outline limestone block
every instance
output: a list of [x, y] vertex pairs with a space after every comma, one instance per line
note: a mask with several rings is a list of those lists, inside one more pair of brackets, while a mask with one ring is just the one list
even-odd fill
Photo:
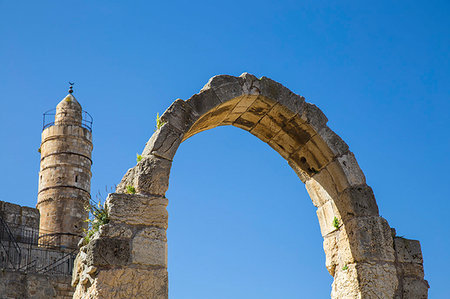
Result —
[[251, 133], [260, 139], [264, 142], [268, 143], [281, 129], [281, 128], [277, 123], [273, 121], [272, 117], [268, 115], [265, 115], [265, 116], [261, 118], [259, 122], [251, 129], [250, 133]]
[[183, 134], [169, 124], [167, 123], [155, 132], [147, 143], [141, 156], [148, 156], [153, 155], [172, 161], [175, 154], [183, 138]]
[[365, 184], [348, 188], [343, 191], [335, 202], [339, 210], [341, 215], [344, 220], [349, 219], [356, 216], [378, 216], [378, 207], [376, 202], [375, 197], [371, 188]]
[[[218, 106], [202, 116], [190, 127], [188, 132], [183, 136], [183, 141], [194, 135], [198, 133], [218, 126], [223, 125], [223, 123], [228, 117], [238, 103], [241, 98], [236, 98], [236, 99], [228, 101], [225, 103], [223, 103]], [[241, 114], [239, 114], [231, 121], [233, 121]], [[231, 122], [227, 123], [231, 125]]]
[[287, 132], [283, 129], [277, 133], [268, 143], [268, 144], [284, 158], [287, 159], [297, 151], [301, 145], [296, 142]]
[[323, 141], [327, 144], [328, 148], [332, 151], [334, 155], [339, 156], [344, 154], [348, 152], [349, 148], [347, 144], [334, 132], [327, 126], [325, 126], [318, 132], [318, 136], [320, 136]]
[[[114, 218], [113, 223], [108, 223], [101, 226], [100, 225], [98, 236], [101, 237], [123, 239], [131, 239], [133, 232], [128, 225], [122, 225], [117, 223], [116, 216], [114, 216]], [[117, 211], [116, 206], [115, 210]]]
[[356, 217], [345, 221], [342, 229], [343, 231], [339, 239], [339, 248], [350, 248], [351, 252], [351, 260], [345, 261], [350, 263], [355, 262], [369, 262], [376, 261], [395, 262], [393, 243], [393, 241], [390, 228], [386, 220], [380, 217], [372, 216], [370, 217]]
[[361, 298], [359, 290], [356, 268], [354, 264], [348, 264], [347, 267], [349, 269], [343, 270], [341, 269], [337, 270], [334, 276], [334, 280], [332, 284], [332, 288], [331, 297], [332, 299], [351, 298]]
[[193, 110], [191, 106], [181, 99], [176, 99], [172, 104], [161, 116], [161, 120], [169, 124], [181, 132], [186, 132], [198, 118], [200, 115], [196, 114]]
[[330, 200], [338, 198], [338, 193], [334, 182], [331, 176], [327, 170], [323, 169], [305, 182], [305, 186], [312, 200], [313, 204], [317, 207], [321, 206], [326, 202]]
[[116, 190], [117, 193], [127, 193], [127, 186], [134, 186], [137, 192], [144, 194], [164, 195], [168, 188], [170, 171], [171, 165], [171, 161], [151, 155], [143, 158], [137, 165], [126, 173]]
[[130, 245], [128, 240], [121, 239], [105, 238], [100, 238], [96, 239], [92, 239], [86, 247], [86, 255], [85, 262], [87, 266], [97, 266], [95, 267], [104, 266], [112, 266], [127, 265], [130, 260]]
[[423, 258], [421, 250], [420, 242], [416, 240], [412, 240], [399, 237], [394, 237], [394, 245], [397, 256], [398, 262], [402, 263], [406, 263], [410, 262], [423, 264]]
[[339, 252], [338, 243], [339, 235], [339, 231], [334, 231], [336, 232], [331, 233], [326, 236], [324, 236], [323, 246], [326, 258], [326, 267], [330, 275], [334, 276], [336, 266], [339, 265]]
[[244, 83], [242, 78], [238, 78], [233, 76], [225, 75], [219, 75], [211, 78], [207, 84], [202, 88], [201, 92], [203, 92], [210, 89], [213, 90], [221, 102], [224, 103], [235, 98], [243, 95], [244, 93], [242, 87], [243, 83]]
[[162, 228], [167, 228], [168, 214], [166, 208], [168, 204], [167, 198], [159, 196], [145, 196], [137, 194], [122, 194], [114, 193], [109, 195], [106, 202], [108, 210], [110, 221], [113, 224], [118, 224], [122, 223], [132, 225], [150, 225]]
[[343, 267], [336, 270], [335, 278], [332, 287], [331, 298], [362, 298], [366, 299], [390, 298], [394, 298], [398, 285], [398, 280], [396, 274], [396, 270], [394, 266], [389, 264], [356, 263], [358, 264], [347, 264], [345, 268]]
[[201, 116], [206, 113], [215, 108], [221, 104], [221, 102], [217, 96], [213, 89], [204, 89], [199, 93], [194, 95], [189, 99], [185, 102], [192, 107], [192, 112], [197, 115]]
[[294, 160], [298, 165], [312, 176], [318, 172], [328, 164], [334, 157], [330, 150], [323, 143], [319, 137], [314, 136], [308, 141], [300, 147], [300, 149], [291, 155], [290, 159]]
[[360, 185], [365, 184], [365, 177], [357, 162], [353, 153], [349, 152], [339, 157], [335, 160], [329, 163], [326, 168], [331, 175], [337, 187], [338, 192], [342, 192], [347, 188], [352, 186], [356, 186]]
[[304, 121], [311, 125], [314, 128], [315, 132], [319, 132], [321, 129], [325, 127], [328, 121], [327, 117], [324, 114], [316, 105], [308, 103], [305, 103], [302, 110], [301, 117]]
[[260, 94], [266, 97], [279, 103], [283, 106], [287, 108], [295, 114], [302, 114], [305, 102], [304, 98], [295, 94], [281, 84], [266, 77], [262, 77], [260, 80]]
[[275, 103], [274, 102], [262, 97], [257, 97], [255, 100], [247, 110], [247, 111], [241, 114], [236, 120], [233, 124], [235, 126], [243, 129], [249, 131], [256, 125], [271, 108]]
[[422, 264], [416, 263], [398, 263], [398, 270], [402, 277], [414, 277], [420, 279], [424, 279], [424, 268]]
[[323, 236], [325, 236], [332, 232], [333, 232], [338, 229], [334, 226], [334, 220], [335, 216], [338, 220], [340, 226], [342, 223], [339, 213], [333, 201], [327, 201], [321, 206], [316, 211], [319, 222], [322, 235]]
[[425, 280], [412, 277], [406, 277], [404, 278], [403, 279], [403, 298], [425, 299], [429, 298], [428, 297], [428, 290], [429, 286], [427, 282]]
[[243, 95], [243, 96], [236, 98], [235, 99], [228, 102], [227, 103], [231, 102], [231, 104], [235, 103], [236, 100], [236, 104], [231, 107], [233, 107], [231, 111], [227, 116], [227, 117], [223, 119], [221, 124], [224, 125], [231, 125], [244, 113], [248, 110], [251, 105], [255, 102], [258, 97], [259, 96], [253, 95]]
[[136, 234], [132, 241], [132, 262], [137, 264], [154, 266], [158, 266], [167, 267], [167, 242], [165, 229], [160, 229], [153, 227], [148, 227], [150, 228], [145, 228]]
[[147, 270], [135, 268], [126, 268], [122, 269], [116, 269], [106, 270], [99, 272], [95, 283], [87, 293], [94, 293], [96, 298], [120, 298], [153, 299], [168, 299], [168, 277], [166, 269], [149, 269]]
[[310, 177], [308, 173], [307, 173], [302, 169], [293, 161], [289, 159], [287, 160], [290, 167], [292, 168], [299, 178], [303, 183], [306, 183], [307, 180], [311, 178]]
[[251, 74], [245, 72], [239, 76], [242, 80], [241, 82], [242, 86], [242, 89], [244, 94], [255, 95], [259, 95], [261, 90], [261, 86], [260, 81], [257, 77]]

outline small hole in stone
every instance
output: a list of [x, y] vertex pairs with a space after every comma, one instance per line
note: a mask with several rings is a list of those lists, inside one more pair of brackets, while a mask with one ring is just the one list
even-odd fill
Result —
[[343, 165], [346, 166], [347, 166], [345, 161], [343, 161]]
[[301, 163], [306, 163], [306, 158], [305, 157], [301, 157], [300, 160]]
[[75, 182], [78, 182], [78, 176], [75, 176]]

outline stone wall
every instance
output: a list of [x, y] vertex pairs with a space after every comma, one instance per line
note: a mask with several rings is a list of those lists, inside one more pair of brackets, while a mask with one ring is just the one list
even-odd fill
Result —
[[47, 299], [51, 298], [64, 299], [69, 299], [73, 297], [73, 290], [70, 286], [70, 277], [66, 276], [54, 276], [32, 273], [27, 273], [5, 270], [0, 270], [0, 299], [25, 299], [29, 298], [38, 299]]

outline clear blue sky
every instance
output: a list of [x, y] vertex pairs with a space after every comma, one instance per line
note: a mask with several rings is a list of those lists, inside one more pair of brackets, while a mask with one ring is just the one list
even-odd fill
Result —
[[[430, 298], [449, 298], [450, 230], [449, 170], [450, 166], [449, 102], [450, 2], [444, 1], [138, 1], [0, 1], [0, 164], [0, 200], [31, 206], [36, 204], [42, 112], [52, 108], [67, 94], [67, 81], [75, 81], [75, 97], [94, 118], [94, 137], [92, 194], [118, 183], [126, 170], [134, 165], [136, 156], [153, 133], [156, 113], [161, 113], [177, 98], [187, 99], [199, 91], [211, 76], [218, 74], [239, 75], [246, 72], [275, 79], [320, 107], [330, 120], [329, 125], [349, 144], [375, 193], [381, 214], [400, 235], [421, 241], [425, 262], [426, 279], [430, 282]], [[314, 208], [301, 182], [278, 154], [254, 136], [234, 127], [221, 127], [197, 135], [182, 144], [174, 160], [169, 191], [169, 263], [170, 297], [176, 299], [237, 298], [328, 298], [332, 279], [326, 270], [321, 236]]]

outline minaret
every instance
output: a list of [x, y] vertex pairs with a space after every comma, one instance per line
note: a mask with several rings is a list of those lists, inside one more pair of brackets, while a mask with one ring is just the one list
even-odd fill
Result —
[[[40, 151], [41, 153], [37, 207], [40, 213], [40, 222], [39, 241], [41, 245], [48, 245], [75, 248], [83, 233], [83, 228], [88, 228], [85, 221], [88, 217], [88, 213], [85, 208], [90, 199], [91, 162], [92, 142], [92, 119], [88, 113], [82, 110], [81, 106], [72, 94], [72, 83], [68, 95], [57, 105], [55, 113], [44, 113], [44, 121]], [[55, 116], [54, 120], [46, 121], [48, 115]]]

